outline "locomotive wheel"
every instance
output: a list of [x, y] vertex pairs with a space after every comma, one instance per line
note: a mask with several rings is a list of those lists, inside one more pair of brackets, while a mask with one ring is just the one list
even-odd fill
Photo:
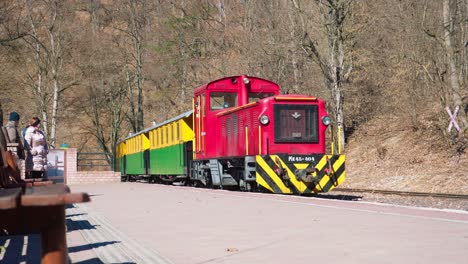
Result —
[[257, 185], [257, 186], [256, 190], [261, 193], [270, 193], [272, 192], [260, 185]]

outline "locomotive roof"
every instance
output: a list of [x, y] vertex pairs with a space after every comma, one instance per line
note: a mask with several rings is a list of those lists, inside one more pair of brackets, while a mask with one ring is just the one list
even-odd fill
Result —
[[213, 84], [221, 82], [227, 79], [236, 79], [244, 77], [251, 79], [254, 79], [262, 81], [268, 83], [270, 83], [279, 87], [279, 84], [276, 83], [272, 81], [258, 77], [247, 75], [238, 75], [234, 76], [230, 76], [221, 78], [202, 85], [195, 89], [194, 93], [196, 94], [200, 92], [201, 91], [208, 89], [208, 87], [212, 85]]
[[131, 135], [127, 137], [122, 141], [132, 138], [143, 133], [145, 133], [154, 129], [165, 125], [178, 120], [181, 119], [189, 117], [193, 112], [193, 110], [190, 110], [175, 117], [164, 121], [161, 123], [156, 124], [143, 130]]

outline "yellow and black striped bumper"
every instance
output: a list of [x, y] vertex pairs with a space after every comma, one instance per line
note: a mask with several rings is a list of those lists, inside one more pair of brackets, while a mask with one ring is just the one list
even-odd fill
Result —
[[309, 194], [330, 191], [340, 184], [345, 180], [345, 155], [326, 155], [322, 154], [306, 155], [293, 155], [279, 154], [277, 155], [256, 155], [256, 182], [265, 189], [274, 193], [291, 194]]

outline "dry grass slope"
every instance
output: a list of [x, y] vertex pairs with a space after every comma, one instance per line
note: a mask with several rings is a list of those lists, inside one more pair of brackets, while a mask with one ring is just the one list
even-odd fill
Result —
[[346, 152], [347, 158], [347, 180], [343, 187], [356, 188], [383, 189], [387, 190], [429, 192], [468, 194], [468, 156], [466, 152], [459, 156], [455, 155], [452, 149], [445, 145], [442, 137], [439, 132], [429, 126], [414, 132], [409, 125], [401, 125], [401, 118], [387, 117], [377, 117], [370, 121], [364, 126], [359, 128], [349, 141]]

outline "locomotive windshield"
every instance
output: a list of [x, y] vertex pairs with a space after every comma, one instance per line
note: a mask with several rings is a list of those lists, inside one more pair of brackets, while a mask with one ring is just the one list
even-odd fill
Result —
[[210, 95], [210, 110], [218, 110], [237, 106], [237, 93], [229, 92], [211, 92]]
[[258, 101], [264, 98], [270, 97], [275, 95], [275, 94], [271, 92], [272, 93], [249, 93], [248, 98], [248, 103], [250, 103]]
[[274, 105], [275, 135], [275, 143], [318, 143], [318, 109], [316, 105]]

